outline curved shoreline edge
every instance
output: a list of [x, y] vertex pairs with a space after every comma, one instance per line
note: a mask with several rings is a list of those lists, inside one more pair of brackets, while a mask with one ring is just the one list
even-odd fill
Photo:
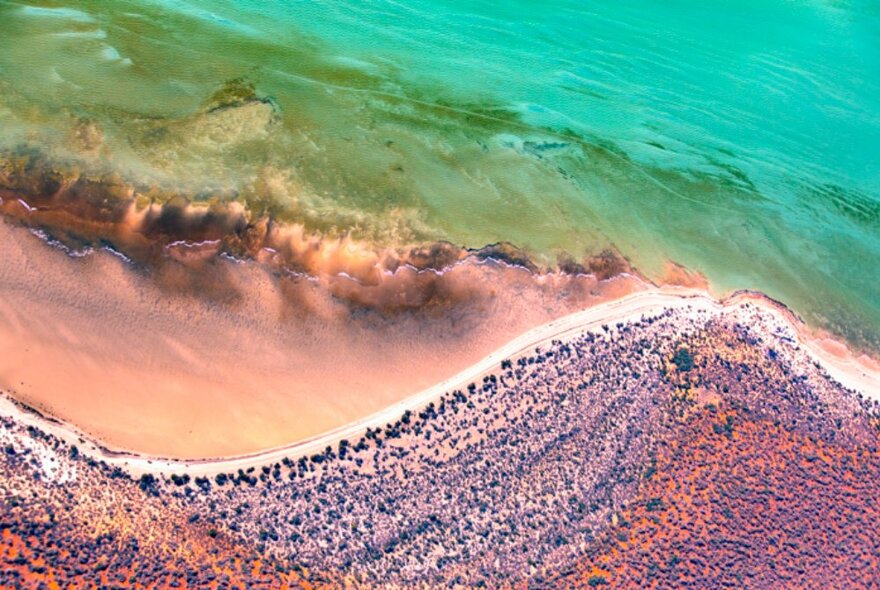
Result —
[[43, 413], [17, 400], [5, 391], [0, 391], [0, 414], [48, 432], [75, 446], [88, 456], [136, 475], [147, 473], [168, 474], [211, 475], [259, 466], [318, 453], [344, 439], [360, 435], [370, 428], [381, 428], [399, 418], [405, 412], [418, 410], [451, 391], [464, 387], [500, 366], [502, 361], [519, 357], [556, 340], [562, 340], [612, 324], [631, 322], [658, 315], [668, 310], [686, 310], [691, 313], [726, 313], [752, 304], [768, 311], [792, 329], [812, 360], [845, 388], [880, 402], [880, 372], [856, 361], [855, 357], [837, 358], [829, 353], [809, 334], [803, 321], [785, 305], [755, 291], [737, 291], [719, 301], [701, 290], [678, 287], [663, 287], [639, 292], [567, 315], [527, 331], [459, 373], [370, 415], [313, 437], [257, 452], [240, 455], [200, 459], [175, 459], [146, 455], [130, 450], [110, 448], [98, 440], [85, 434], [74, 425]]

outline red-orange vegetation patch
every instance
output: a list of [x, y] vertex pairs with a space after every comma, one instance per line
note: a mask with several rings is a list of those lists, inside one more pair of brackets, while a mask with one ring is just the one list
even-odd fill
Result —
[[[39, 548], [46, 540], [33, 537], [25, 538], [5, 528], [0, 535], [0, 565], [2, 569], [0, 587], [65, 589], [72, 588], [147, 588], [168, 587], [172, 584], [179, 588], [271, 588], [315, 590], [334, 587], [324, 583], [311, 583], [295, 572], [281, 572], [245, 552], [241, 555], [228, 548], [192, 552], [182, 561], [173, 555], [144, 549], [144, 559], [122, 566], [106, 555], [89, 554], [85, 560], [73, 560], [69, 552], [50, 542], [48, 547]], [[187, 571], [200, 571], [199, 582], [191, 583], [186, 576]], [[47, 548], [52, 556], [51, 564], [42, 555]], [[212, 581], [205, 582], [205, 572], [211, 572]]]
[[615, 524], [577, 567], [575, 574], [559, 582], [560, 587], [668, 588], [673, 587], [870, 587], [880, 580], [880, 452], [864, 448], [848, 449], [785, 430], [772, 422], [744, 419], [735, 412], [703, 410], [694, 415], [681, 436], [659, 447], [655, 470], [641, 487], [638, 501], [617, 515]]
[[[94, 486], [86, 476], [61, 487], [43, 484], [38, 478], [32, 482], [36, 492], [31, 496], [8, 496], [0, 506], [0, 588], [273, 588], [293, 588], [314, 589], [329, 587], [329, 582], [313, 582], [331, 578], [260, 557], [251, 546], [242, 544], [224, 528], [212, 529], [200, 519], [188, 518], [173, 499], [150, 496], [139, 490], [131, 480], [115, 479], [111, 494], [106, 486]], [[15, 479], [15, 469], [6, 474]]]

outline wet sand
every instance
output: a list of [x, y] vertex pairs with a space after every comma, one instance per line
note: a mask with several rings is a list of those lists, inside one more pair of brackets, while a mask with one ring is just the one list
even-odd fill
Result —
[[[536, 280], [528, 270], [487, 260], [456, 266], [443, 280], [461, 286], [476, 284], [489, 290], [469, 303], [390, 314], [363, 308], [342, 307], [306, 279], [281, 276], [264, 266], [215, 256], [201, 271], [199, 288], [209, 296], [199, 296], [169, 285], [177, 275], [190, 276], [192, 270], [181, 266], [159, 271], [134, 267], [110, 251], [99, 250], [78, 258], [48, 244], [25, 229], [0, 222], [0, 249], [5, 255], [0, 271], [0, 389], [46, 413], [75, 425], [89, 436], [112, 448], [172, 458], [203, 458], [246, 454], [302, 440], [368, 416], [465, 369], [526, 330], [571, 312], [648, 287], [630, 274], [599, 282], [595, 276], [545, 275]], [[326, 280], [345, 281], [339, 275]]]

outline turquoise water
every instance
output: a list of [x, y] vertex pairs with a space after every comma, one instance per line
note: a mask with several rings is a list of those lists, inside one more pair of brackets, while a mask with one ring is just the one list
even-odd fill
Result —
[[[721, 6], [691, 1], [605, 3], [567, 2], [464, 2], [124, 1], [0, 2], [0, 123], [5, 144], [40, 144], [59, 159], [197, 193], [238, 195], [326, 232], [350, 231], [384, 244], [444, 238], [472, 248], [505, 239], [550, 262], [563, 252], [579, 257], [613, 244], [650, 276], [659, 278], [668, 259], [705, 273], [718, 293], [737, 288], [757, 288], [788, 303], [814, 323], [880, 349], [880, 3], [864, 1], [730, 1]], [[277, 120], [245, 119], [242, 129], [203, 122], [211, 95], [232, 79], [243, 79], [278, 106]], [[77, 142], [84, 120], [101, 129], [100, 141]]]

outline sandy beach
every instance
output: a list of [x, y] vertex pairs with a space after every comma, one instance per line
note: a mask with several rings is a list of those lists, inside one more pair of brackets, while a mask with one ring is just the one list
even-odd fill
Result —
[[[210, 395], [222, 394], [225, 406], [219, 406], [216, 398], [193, 395], [208, 383], [193, 376], [163, 390], [166, 405], [154, 405], [141, 399], [145, 390], [123, 386], [128, 406], [92, 404], [68, 415], [34, 404], [46, 417], [24, 409], [6, 394], [0, 403], [2, 413], [49, 431], [103, 461], [133, 473], [185, 473], [195, 476], [228, 472], [314, 454], [345, 439], [356, 438], [369, 428], [381, 428], [399, 418], [406, 410], [416, 411], [448, 392], [463, 388], [498, 368], [504, 359], [514, 359], [551, 343], [608, 326], [655, 316], [667, 310], [686, 310], [688, 314], [733, 314], [752, 305], [770, 311], [777, 319], [780, 330], [791, 330], [813, 359], [835, 380], [867, 397], [880, 401], [880, 374], [866, 357], [856, 357], [841, 342], [829, 349], [828, 339], [817, 337], [786, 307], [756, 292], [738, 292], [720, 302], [699, 289], [681, 287], [645, 288], [527, 329], [448, 377], [437, 371], [422, 374], [418, 380], [402, 365], [381, 375], [386, 382], [397, 378], [410, 385], [409, 395], [373, 395], [371, 404], [353, 405], [330, 418], [310, 422], [311, 428], [270, 430], [275, 437], [289, 436], [282, 444], [266, 444], [261, 448], [248, 447], [274, 438], [252, 439], [241, 445], [241, 437], [224, 438], [220, 431], [205, 444], [191, 448], [185, 446], [189, 433], [174, 433], [181, 423], [174, 421], [187, 413], [219, 421], [226, 430], [228, 416], [247, 411], [260, 418], [279, 409], [259, 406], [272, 397], [248, 398], [244, 409], [231, 384], [214, 390]], [[281, 409], [300, 414], [335, 399], [345, 399], [345, 392], [335, 392], [330, 382], [316, 383], [320, 394], [290, 386], [304, 381], [293, 374], [273, 375], [275, 388], [289, 387]], [[107, 427], [114, 419], [141, 425], [120, 436]], [[101, 383], [106, 387], [143, 380], [115, 375], [116, 382], [104, 376]], [[236, 378], [258, 381], [257, 372], [229, 373]], [[58, 381], [41, 385], [67, 392], [70, 387]], [[459, 364], [474, 356], [481, 347], [456, 357]], [[33, 398], [13, 392], [12, 397], [29, 404]], [[496, 342], [516, 328], [509, 327], [496, 335]], [[196, 361], [178, 348], [174, 349], [183, 360]], [[179, 458], [167, 452], [167, 448], [187, 453]], [[286, 415], [274, 423], [266, 418], [269, 428], [283, 421]], [[150, 444], [163, 442], [163, 435], [172, 445]], [[430, 378], [436, 379], [432, 384], [422, 385]], [[149, 418], [142, 423], [138, 420], [145, 415]], [[9, 306], [5, 314], [9, 322]], [[446, 364], [447, 369], [459, 366]]]
[[[72, 424], [109, 447], [162, 456], [189, 459], [246, 454], [308, 438], [368, 416], [460, 372], [528, 329], [569, 313], [649, 287], [630, 274], [601, 282], [592, 276], [546, 275], [537, 282], [527, 269], [490, 263], [459, 265], [442, 277], [448, 288], [479, 289], [470, 303], [430, 306], [423, 310], [381, 313], [342, 304], [310, 279], [279, 275], [259, 264], [243, 264], [219, 256], [198, 269], [175, 266], [163, 275], [131, 265], [111, 251], [100, 250], [75, 258], [21, 228], [1, 223], [0, 242], [5, 261], [0, 268], [0, 389], [46, 413]], [[335, 284], [349, 280], [339, 275], [320, 279]]]

